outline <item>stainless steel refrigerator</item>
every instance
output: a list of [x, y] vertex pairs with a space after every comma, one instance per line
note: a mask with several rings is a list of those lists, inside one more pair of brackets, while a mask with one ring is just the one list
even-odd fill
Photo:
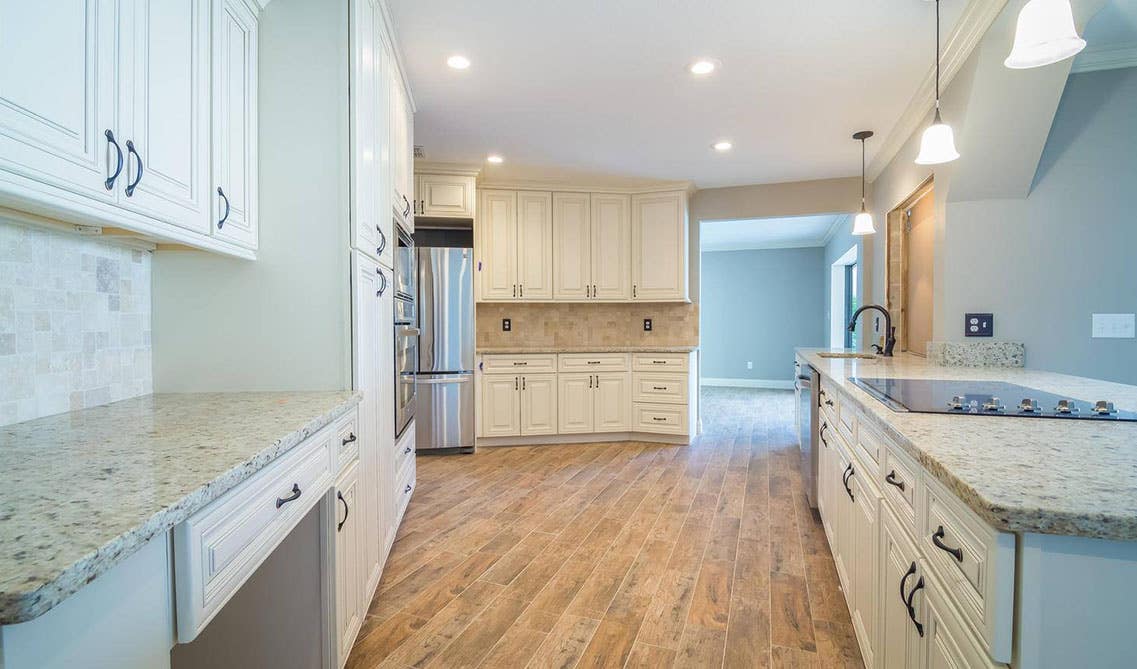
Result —
[[417, 250], [419, 327], [419, 369], [417, 377], [416, 440], [418, 450], [445, 449], [459, 449], [470, 453], [474, 447], [474, 370], [475, 345], [472, 248], [437, 248], [419, 246]]

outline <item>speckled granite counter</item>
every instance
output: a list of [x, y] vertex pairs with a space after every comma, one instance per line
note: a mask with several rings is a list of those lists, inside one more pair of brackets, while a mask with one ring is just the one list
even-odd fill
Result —
[[999, 380], [1082, 400], [1110, 399], [1120, 409], [1137, 410], [1137, 387], [1028, 369], [941, 367], [909, 354], [871, 360], [829, 359], [818, 357], [819, 349], [798, 349], [797, 354], [863, 407], [863, 417], [907, 451], [991, 526], [1003, 530], [1137, 541], [1137, 423], [1123, 423], [959, 416], [894, 412], [847, 380], [852, 377], [979, 380]]
[[662, 353], [687, 353], [697, 350], [699, 346], [601, 346], [579, 347], [535, 347], [512, 346], [508, 347], [480, 347], [476, 349], [476, 354], [527, 354], [592, 353], [626, 352], [633, 353], [639, 352]]
[[24, 622], [45, 612], [143, 546], [153, 536], [165, 532], [358, 404], [359, 396], [351, 392], [286, 392], [278, 393], [162, 394], [130, 399], [98, 407], [0, 427], [0, 625]]

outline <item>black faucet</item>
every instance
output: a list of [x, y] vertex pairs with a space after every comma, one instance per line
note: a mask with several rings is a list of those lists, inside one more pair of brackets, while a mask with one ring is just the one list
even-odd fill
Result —
[[848, 332], [855, 332], [857, 320], [861, 313], [867, 310], [876, 310], [881, 312], [885, 319], [885, 332], [886, 330], [885, 343], [883, 349], [878, 345], [874, 343], [871, 346], [881, 355], [885, 357], [892, 357], [895, 344], [895, 330], [891, 324], [891, 316], [889, 311], [880, 305], [870, 304], [858, 308], [854, 313], [848, 325]]

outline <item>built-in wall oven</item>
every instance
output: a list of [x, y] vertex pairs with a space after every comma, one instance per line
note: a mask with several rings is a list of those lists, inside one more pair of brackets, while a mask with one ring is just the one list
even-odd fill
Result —
[[418, 342], [419, 334], [415, 296], [415, 256], [413, 239], [397, 223], [398, 245], [394, 259], [394, 335], [395, 349], [394, 354], [395, 420], [396, 436], [400, 436], [414, 418], [416, 401], [416, 377], [418, 369]]

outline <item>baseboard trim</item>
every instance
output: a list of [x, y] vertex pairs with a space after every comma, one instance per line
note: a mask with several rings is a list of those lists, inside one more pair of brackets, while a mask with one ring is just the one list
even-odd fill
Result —
[[712, 378], [704, 377], [700, 379], [700, 385], [704, 386], [723, 387], [736, 387], [770, 389], [794, 389], [794, 382], [790, 380], [758, 379], [726, 378]]
[[620, 432], [616, 433], [594, 433], [534, 436], [496, 437], [480, 437], [476, 439], [477, 448], [491, 447], [528, 446], [562, 444], [572, 444], [606, 442], [635, 441], [685, 445], [691, 443], [693, 436], [677, 435], [655, 434], [636, 432]]

